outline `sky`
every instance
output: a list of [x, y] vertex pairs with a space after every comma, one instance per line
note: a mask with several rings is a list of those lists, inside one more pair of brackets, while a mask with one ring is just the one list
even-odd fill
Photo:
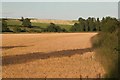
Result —
[[116, 2], [120, 1], [120, 0], [0, 0], [3, 2]]
[[120, 1], [118, 4], [118, 17], [120, 20]]
[[80, 17], [86, 18], [91, 17], [95, 17], [95, 18], [99, 17], [100, 18], [108, 16], [114, 17], [118, 18], [118, 2], [114, 1], [116, 2], [29, 2], [31, 1], [27, 2], [14, 2], [15, 1], [13, 0], [13, 2], [10, 2], [7, 0], [2, 2], [2, 17], [17, 18], [21, 18], [22, 16], [25, 17], [35, 18], [46, 19], [54, 19], [71, 20], [76, 20]]

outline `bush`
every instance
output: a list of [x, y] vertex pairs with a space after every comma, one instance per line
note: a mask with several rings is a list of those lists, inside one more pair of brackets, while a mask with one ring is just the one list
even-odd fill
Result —
[[63, 27], [63, 29], [53, 23], [49, 23], [51, 24], [46, 28], [41, 30], [43, 31], [41, 32], [66, 32], [66, 31]]
[[22, 26], [30, 28], [32, 28], [31, 24], [30, 19], [26, 18], [25, 20], [22, 16], [21, 22], [22, 20]]
[[62, 28], [62, 32], [68, 32], [66, 29]]
[[13, 30], [14, 33], [17, 33], [22, 31], [20, 27], [14, 27]]
[[21, 32], [27, 32], [27, 30], [25, 29], [21, 29]]
[[111, 78], [117, 78], [119, 76], [118, 73], [118, 36], [117, 29], [116, 31], [111, 33], [107, 32], [101, 32], [96, 36], [92, 38], [93, 47], [94, 47], [97, 54], [96, 53], [96, 58], [99, 62], [100, 61], [107, 73], [105, 76]]
[[117, 37], [120, 37], [120, 23], [117, 19], [109, 17], [105, 17], [107, 18], [103, 18], [101, 22], [101, 32], [96, 36], [92, 38], [92, 42], [93, 46], [95, 49], [97, 54], [96, 55], [97, 60], [99, 60], [105, 69], [107, 73], [105, 76], [109, 78], [118, 78], [120, 74], [118, 72], [118, 66], [120, 63], [118, 62], [120, 62], [118, 58], [119, 57], [120, 47], [120, 39]]
[[42, 33], [41, 32], [41, 30], [31, 29], [27, 32], [33, 33], [32, 32]]
[[2, 20], [2, 32], [10, 32], [10, 30], [7, 25], [7, 22], [4, 20]]

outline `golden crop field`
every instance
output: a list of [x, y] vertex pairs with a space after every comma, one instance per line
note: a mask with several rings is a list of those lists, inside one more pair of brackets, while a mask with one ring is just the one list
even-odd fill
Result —
[[91, 46], [91, 42], [90, 39], [98, 33], [42, 33], [40, 34], [2, 34], [2, 49], [3, 53], [2, 57], [3, 62], [2, 66], [2, 77], [5, 78], [80, 78], [80, 77], [84, 78], [88, 77], [91, 78], [95, 78], [101, 75], [101, 76], [105, 74], [105, 72], [103, 68], [99, 62], [98, 62], [94, 56], [95, 54], [94, 50]]
[[31, 21], [31, 22], [42, 23], [52, 23], [59, 24], [68, 25], [72, 25], [76, 22], [78, 21], [73, 22], [75, 21], [69, 20], [61, 20], [49, 19], [34, 19], [32, 20]]

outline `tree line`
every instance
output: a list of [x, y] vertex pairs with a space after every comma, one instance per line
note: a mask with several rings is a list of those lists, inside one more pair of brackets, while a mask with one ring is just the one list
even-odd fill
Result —
[[115, 18], [108, 17], [104, 18], [104, 16], [101, 21], [99, 18], [96, 19], [92, 17], [90, 17], [87, 19], [79, 18], [78, 21], [78, 23], [76, 23], [72, 26], [70, 30], [72, 31], [70, 32], [87, 32], [92, 31], [90, 32], [95, 31], [108, 31], [112, 32], [112, 29], [113, 31], [116, 27], [117, 25], [118, 27], [118, 23], [119, 23], [117, 19]]
[[[70, 29], [69, 31], [63, 28], [62, 28], [59, 26], [53, 23], [50, 23], [48, 27], [47, 25], [47, 28], [42, 29], [41, 32], [87, 32], [102, 31], [106, 31], [111, 32], [117, 27], [119, 22], [116, 18], [106, 17], [105, 18], [103, 17], [101, 21], [98, 17], [97, 19], [93, 17], [89, 17], [88, 19], [84, 19], [80, 17], [78, 20], [78, 22], [74, 23], [74, 24]], [[32, 25], [29, 18], [23, 18], [23, 17], [19, 20], [22, 22], [21, 27], [31, 28], [31, 29], [36, 27], [37, 26], [32, 26]], [[2, 32], [9, 32], [10, 30], [7, 24], [7, 20], [6, 19], [2, 19]], [[19, 30], [22, 28], [18, 27], [15, 27], [13, 31], [20, 32], [25, 32], [25, 30]]]

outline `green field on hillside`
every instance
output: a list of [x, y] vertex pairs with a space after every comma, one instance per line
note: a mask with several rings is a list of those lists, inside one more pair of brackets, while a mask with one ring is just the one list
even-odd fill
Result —
[[12, 25], [13, 27], [13, 25], [20, 26], [22, 24], [21, 21], [17, 20], [13, 20], [9, 19], [11, 20], [7, 20], [6, 19], [7, 23], [8, 26]]
[[[18, 26], [22, 26], [22, 22], [18, 20], [14, 19], [5, 20], [7, 21], [7, 24], [9, 27], [10, 28]], [[46, 28], [51, 24], [49, 23], [41, 23], [37, 22], [39, 23], [35, 22], [32, 22], [33, 29], [34, 27], [37, 28], [35, 27], [42, 29], [42, 28]], [[59, 24], [55, 24], [61, 27], [62, 28], [66, 29], [68, 32], [72, 26], [73, 25], [67, 25]]]
[[[47, 26], [51, 25], [48, 23], [38, 23], [34, 22], [33, 21], [32, 26], [39, 26], [41, 28], [47, 28]], [[68, 32], [69, 30], [72, 26], [73, 25], [68, 25], [56, 24], [57, 25], [61, 27], [62, 28], [66, 29]]]

